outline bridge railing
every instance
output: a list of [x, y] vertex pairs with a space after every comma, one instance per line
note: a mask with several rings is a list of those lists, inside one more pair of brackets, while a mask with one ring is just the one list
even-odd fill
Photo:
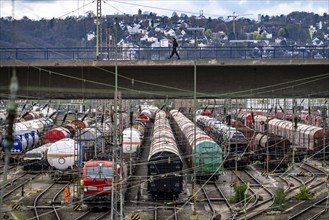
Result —
[[[171, 48], [155, 47], [118, 47], [117, 50], [113, 47], [107, 48], [101, 48], [97, 57], [95, 47], [73, 47], [71, 48], [0, 48], [0, 60], [97, 60], [115, 60], [116, 58], [120, 60], [162, 60], [168, 58], [171, 52]], [[195, 52], [197, 60], [204, 59], [286, 59], [329, 59], [329, 46], [266, 46], [248, 47], [224, 46], [222, 47], [200, 47], [196, 48], [192, 47], [179, 47], [178, 49], [181, 59], [189, 60], [193, 60]]]

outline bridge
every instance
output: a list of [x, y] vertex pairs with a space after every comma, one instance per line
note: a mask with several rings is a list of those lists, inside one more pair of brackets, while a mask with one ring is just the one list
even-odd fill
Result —
[[[289, 98], [293, 97], [300, 98], [329, 98], [329, 58], [324, 59], [213, 59], [191, 60], [73, 60], [0, 60], [0, 70], [1, 74], [0, 87], [0, 94], [2, 99], [8, 98], [8, 87], [13, 68], [15, 68], [19, 83], [18, 97], [22, 98], [59, 99], [110, 99], [114, 97], [115, 83], [115, 73], [117, 73], [117, 87], [123, 98], [132, 99], [157, 98], [193, 98], [194, 83], [196, 83], [197, 98]], [[193, 80], [196, 74], [196, 81]]]
[[112, 98], [114, 93], [115, 85], [115, 73], [117, 73], [117, 88], [122, 94], [123, 98], [193, 98], [195, 82], [197, 98], [274, 98], [295, 97], [312, 98], [329, 96], [329, 46], [323, 46], [280, 46], [272, 47], [260, 46], [254, 47], [230, 46], [216, 47], [194, 48], [189, 47], [179, 48], [181, 60], [167, 60], [170, 48], [133, 47], [129, 48], [103, 48], [95, 60], [95, 48], [0, 48], [0, 69], [1, 75], [0, 88], [1, 98], [7, 98], [9, 81], [13, 67], [15, 67], [20, 85], [19, 96], [23, 98], [67, 99]]

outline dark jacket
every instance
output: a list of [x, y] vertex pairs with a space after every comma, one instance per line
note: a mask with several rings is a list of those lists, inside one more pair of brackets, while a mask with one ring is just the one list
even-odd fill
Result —
[[173, 41], [173, 46], [174, 48], [178, 47], [178, 44], [175, 38]]

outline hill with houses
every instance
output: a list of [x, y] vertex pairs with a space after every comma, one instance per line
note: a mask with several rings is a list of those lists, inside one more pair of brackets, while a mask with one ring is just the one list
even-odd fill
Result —
[[[327, 14], [320, 15], [312, 13], [300, 12], [294, 12], [287, 15], [270, 16], [266, 15], [259, 15], [257, 20], [253, 20], [241, 17], [235, 20], [235, 31], [233, 28], [233, 21], [222, 17], [214, 18], [206, 17], [202, 15], [196, 16], [188, 16], [184, 14], [179, 15], [174, 12], [171, 17], [165, 16], [160, 16], [151, 12], [142, 12], [140, 9], [137, 14], [121, 16], [114, 20], [115, 15], [104, 15], [102, 18], [102, 47], [113, 47], [117, 35], [119, 46], [150, 47], [169, 47], [172, 37], [176, 37], [181, 47], [193, 46], [194, 42], [194, 34], [189, 28], [204, 28], [196, 33], [197, 45], [200, 47], [216, 47], [234, 45], [258, 45], [265, 46], [288, 45], [313, 45], [322, 46], [329, 45], [329, 18]], [[21, 48], [82, 47], [95, 47], [96, 43], [96, 16], [90, 11], [83, 16], [78, 17], [70, 16], [63, 19], [55, 18], [51, 19], [31, 20], [26, 16], [19, 20], [15, 20], [10, 17], [0, 18], [0, 47], [5, 48], [12, 48], [17, 47]]]

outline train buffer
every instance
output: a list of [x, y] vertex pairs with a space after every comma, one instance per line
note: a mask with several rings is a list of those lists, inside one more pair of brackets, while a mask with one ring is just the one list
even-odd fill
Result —
[[138, 214], [134, 214], [131, 216], [131, 220], [140, 220], [140, 216]]

